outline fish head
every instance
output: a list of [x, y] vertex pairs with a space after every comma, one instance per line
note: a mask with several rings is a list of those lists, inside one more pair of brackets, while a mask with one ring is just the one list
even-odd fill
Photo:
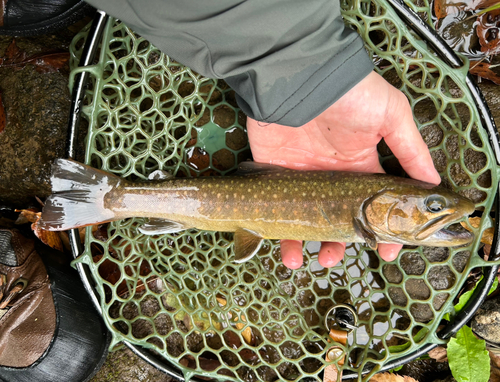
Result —
[[415, 245], [438, 246], [458, 246], [470, 243], [473, 239], [473, 234], [467, 231], [452, 231], [445, 228], [450, 225], [456, 223], [472, 213], [475, 208], [474, 204], [468, 199], [444, 188], [427, 184], [423, 184], [427, 186], [419, 187], [409, 186], [391, 190], [382, 191], [367, 201], [363, 208], [364, 220], [367, 227], [373, 231], [380, 242], [397, 243]]

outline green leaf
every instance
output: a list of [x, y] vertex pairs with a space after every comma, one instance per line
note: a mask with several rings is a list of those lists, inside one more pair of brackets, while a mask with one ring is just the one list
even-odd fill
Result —
[[[455, 311], [458, 312], [462, 309], [469, 300], [476, 288], [480, 281], [482, 280], [483, 276], [481, 276], [481, 277], [476, 284], [472, 290], [468, 291], [461, 295], [458, 302], [455, 306]], [[498, 278], [495, 278], [493, 283], [488, 293], [488, 295], [495, 291], [497, 289], [498, 285]]]
[[452, 338], [448, 344], [447, 348], [448, 362], [454, 378], [459, 382], [488, 382], [490, 374], [490, 358], [486, 348], [486, 344], [484, 340], [477, 339], [468, 326], [464, 326], [456, 333], [456, 338]]

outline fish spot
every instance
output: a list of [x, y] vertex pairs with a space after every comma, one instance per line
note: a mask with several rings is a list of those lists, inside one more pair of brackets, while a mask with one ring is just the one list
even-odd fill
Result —
[[243, 194], [241, 197], [241, 200], [244, 200], [245, 198], [245, 196]]
[[221, 197], [221, 193], [217, 193], [217, 198], [220, 198]]
[[302, 196], [304, 196], [305, 198], [306, 195], [305, 191], [304, 193], [303, 191]]
[[325, 194], [321, 194], [321, 198], [325, 198], [327, 196]]
[[316, 196], [316, 192], [313, 192], [312, 195], [313, 197]]
[[345, 203], [343, 206], [343, 209], [347, 209], [347, 205]]
[[329, 196], [332, 196], [332, 194], [333, 196], [332, 191], [330, 191], [328, 192]]
[[273, 194], [273, 198], [277, 199], [276, 198], [279, 196], [277, 194]]
[[217, 207], [217, 211], [220, 212], [221, 211], [221, 207]]
[[255, 213], [259, 213], [259, 209], [257, 207], [255, 210]]
[[273, 208], [272, 211], [273, 215], [274, 214], [276, 213], [276, 209]]
[[207, 192], [203, 193], [203, 197], [207, 197], [207, 193], [205, 193]]
[[254, 198], [258, 198], [258, 194], [254, 194]]
[[233, 212], [237, 212], [239, 210], [237, 208], [233, 208]]
[[346, 194], [345, 193], [344, 191], [341, 191], [341, 194], [342, 196]]
[[288, 189], [285, 187], [283, 190], [284, 193], [287, 193]]
[[236, 198], [237, 198], [237, 193], [233, 193], [233, 197]]
[[226, 199], [229, 199], [229, 194], [226, 194]]
[[249, 187], [247, 190], [248, 194], [249, 193], [252, 191]]
[[244, 208], [245, 211], [248, 211], [248, 207], [246, 205]]
[[295, 190], [297, 193], [298, 189], [299, 188], [294, 188], [294, 192]]
[[266, 193], [265, 192], [263, 189], [261, 192], [262, 195]]
[[352, 195], [352, 191], [350, 191], [349, 190], [348, 195]]

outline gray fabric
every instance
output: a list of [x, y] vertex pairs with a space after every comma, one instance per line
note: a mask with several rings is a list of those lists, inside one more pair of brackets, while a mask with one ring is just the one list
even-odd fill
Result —
[[208, 77], [224, 79], [236, 91], [238, 104], [248, 116], [258, 120], [292, 126], [299, 126], [316, 117], [372, 71], [373, 66], [358, 35], [344, 26], [340, 13], [338, 0], [135, 0], [87, 0], [90, 4], [122, 20], [135, 31], [174, 59]]
[[0, 263], [12, 267], [17, 267], [18, 263], [16, 255], [12, 247], [11, 243], [12, 233], [6, 230], [0, 230]]

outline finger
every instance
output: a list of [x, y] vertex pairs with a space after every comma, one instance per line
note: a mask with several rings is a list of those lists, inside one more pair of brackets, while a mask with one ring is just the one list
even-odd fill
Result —
[[441, 179], [434, 166], [430, 153], [426, 144], [420, 134], [413, 119], [411, 108], [405, 96], [396, 89], [393, 88], [396, 93], [391, 94], [391, 101], [388, 107], [388, 114], [386, 120], [386, 129], [383, 135], [385, 141], [394, 154], [398, 159], [404, 170], [413, 178], [435, 184], [439, 184]]
[[384, 260], [389, 262], [395, 260], [398, 256], [399, 253], [403, 246], [404, 245], [396, 244], [379, 244], [378, 246], [378, 250], [380, 257]]
[[281, 240], [280, 244], [282, 261], [284, 265], [288, 268], [293, 269], [297, 269], [301, 267], [303, 263], [302, 241], [294, 240]]
[[345, 253], [346, 243], [330, 242], [322, 242], [318, 257], [319, 264], [325, 268], [333, 267], [341, 261]]

